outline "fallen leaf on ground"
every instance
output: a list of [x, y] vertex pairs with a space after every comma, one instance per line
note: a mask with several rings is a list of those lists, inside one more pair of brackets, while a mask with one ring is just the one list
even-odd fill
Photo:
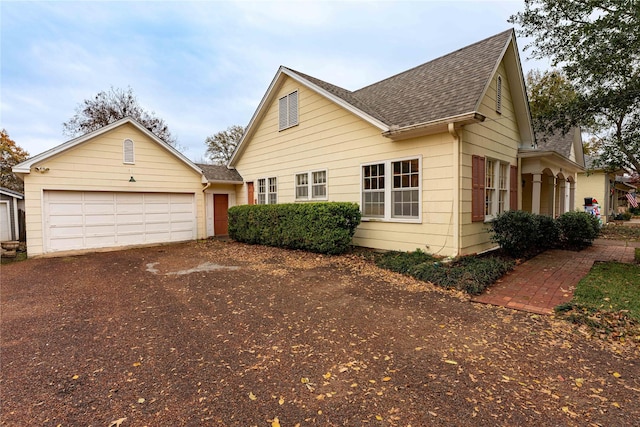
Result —
[[253, 401], [257, 400], [257, 397], [252, 393], [254, 392], [249, 392], [248, 397], [249, 395], [249, 399]]
[[124, 417], [117, 420], [112, 421], [108, 426], [109, 427], [120, 427], [120, 425], [128, 418]]

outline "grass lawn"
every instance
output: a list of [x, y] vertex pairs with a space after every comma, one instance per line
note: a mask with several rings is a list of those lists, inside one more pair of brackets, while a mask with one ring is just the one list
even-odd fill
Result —
[[592, 309], [604, 311], [614, 311], [627, 310], [630, 317], [640, 322], [640, 265], [611, 262], [595, 263], [589, 274], [578, 283], [572, 302], [577, 305]]
[[633, 341], [640, 342], [640, 265], [611, 262], [595, 263], [589, 274], [578, 283], [572, 302], [556, 307], [556, 312], [561, 316], [575, 323], [586, 325], [602, 338], [609, 336], [613, 338], [622, 340], [629, 338]]

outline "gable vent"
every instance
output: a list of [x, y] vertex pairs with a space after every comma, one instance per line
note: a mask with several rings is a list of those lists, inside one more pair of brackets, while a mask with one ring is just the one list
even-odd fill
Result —
[[123, 142], [123, 163], [128, 164], [134, 164], [135, 162], [134, 151], [134, 142], [130, 139], [125, 139]]
[[294, 126], [298, 124], [298, 91], [295, 91], [279, 99], [279, 130], [281, 131], [290, 127]]
[[496, 112], [500, 114], [501, 114], [502, 100], [502, 77], [498, 74], [496, 81]]

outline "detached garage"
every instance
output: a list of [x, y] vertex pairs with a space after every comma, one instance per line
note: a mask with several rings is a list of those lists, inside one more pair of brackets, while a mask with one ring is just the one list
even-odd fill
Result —
[[65, 143], [15, 166], [13, 170], [24, 180], [27, 239], [27, 250], [30, 257], [54, 253], [59, 254], [66, 252], [183, 241], [206, 237], [204, 191], [208, 183], [201, 169], [172, 147], [158, 138], [133, 119], [126, 118], [98, 130]]

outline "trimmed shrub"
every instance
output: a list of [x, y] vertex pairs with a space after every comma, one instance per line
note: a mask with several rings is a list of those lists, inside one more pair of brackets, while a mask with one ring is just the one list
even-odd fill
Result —
[[561, 215], [557, 220], [560, 231], [561, 241], [564, 246], [570, 249], [574, 249], [579, 250], [591, 245], [600, 232], [600, 225], [598, 219], [594, 216], [588, 213], [580, 211], [570, 211]]
[[233, 239], [245, 243], [306, 250], [313, 252], [332, 254], [343, 253], [348, 249], [356, 229], [360, 222], [361, 215], [358, 205], [354, 203], [330, 202], [317, 203], [258, 205], [242, 205], [229, 208], [229, 236]]
[[413, 252], [404, 252], [392, 251], [383, 253], [376, 256], [376, 263], [379, 267], [396, 272], [410, 275], [417, 265], [430, 261], [433, 262], [437, 259], [419, 249]]
[[537, 237], [535, 241], [536, 246], [542, 251], [556, 247], [560, 240], [560, 230], [557, 221], [550, 217], [541, 215], [533, 215], [536, 223], [537, 231]]
[[[517, 258], [531, 254], [538, 246], [541, 238], [539, 228], [542, 220], [538, 221], [535, 215], [525, 211], [519, 210], [511, 210], [498, 215], [491, 223], [491, 240], [499, 245], [509, 255]], [[545, 220], [545, 227], [548, 225]]]
[[396, 252], [387, 253], [380, 256], [376, 262], [378, 266], [394, 271], [404, 273], [423, 281], [427, 281], [447, 289], [457, 289], [472, 294], [479, 294], [490, 285], [514, 267], [514, 261], [495, 257], [489, 257], [467, 256], [458, 258], [449, 263], [439, 262], [432, 256], [419, 251], [406, 253]]

